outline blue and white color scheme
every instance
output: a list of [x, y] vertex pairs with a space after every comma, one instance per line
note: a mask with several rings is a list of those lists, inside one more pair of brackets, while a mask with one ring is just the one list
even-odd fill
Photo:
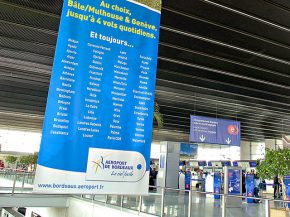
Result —
[[[286, 189], [286, 196], [287, 200], [290, 200], [290, 176], [285, 176], [283, 180], [284, 180], [284, 182]], [[288, 208], [290, 208], [290, 203], [288, 203]], [[285, 205], [287, 205], [286, 203]]]
[[[213, 182], [214, 186], [214, 193], [219, 194], [221, 193], [221, 189], [222, 179], [221, 173], [214, 173], [214, 184]], [[214, 195], [215, 200], [216, 199], [220, 199], [220, 195]]]
[[252, 169], [253, 168], [257, 167], [257, 162], [255, 161], [251, 161], [250, 163], [249, 161], [249, 165]]
[[220, 144], [225, 145], [240, 146], [240, 122], [237, 121], [221, 119], [198, 116], [191, 115], [190, 136], [190, 142], [208, 143], [213, 144]]
[[185, 190], [191, 190], [191, 180], [192, 176], [191, 171], [186, 171], [185, 174]]
[[233, 195], [240, 195], [242, 193], [241, 190], [241, 180], [242, 182], [241, 178], [240, 180], [241, 170], [237, 169], [228, 169], [228, 194]]
[[43, 133], [34, 188], [35, 192], [56, 193], [120, 194], [147, 194], [150, 164], [150, 149], [152, 137], [152, 127], [157, 60], [158, 42], [160, 22], [160, 10], [146, 5], [146, 1], [90, 0], [65, 0], [63, 8], [50, 86], [43, 129]]
[[[255, 196], [254, 193], [255, 184], [254, 181], [254, 175], [252, 174], [246, 174], [246, 196], [250, 197], [254, 197]], [[247, 199], [247, 203], [253, 203], [254, 201], [254, 199], [248, 198]]]

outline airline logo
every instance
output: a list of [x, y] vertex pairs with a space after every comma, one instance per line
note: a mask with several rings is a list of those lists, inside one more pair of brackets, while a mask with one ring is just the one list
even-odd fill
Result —
[[228, 128], [228, 133], [231, 135], [238, 135], [239, 131], [239, 130], [238, 126], [234, 125], [229, 125]]

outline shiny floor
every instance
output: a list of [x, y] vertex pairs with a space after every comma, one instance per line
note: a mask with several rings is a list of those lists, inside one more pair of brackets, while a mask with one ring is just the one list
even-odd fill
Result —
[[[192, 201], [191, 217], [222, 217], [221, 200], [206, 197], [205, 195], [193, 194]], [[164, 211], [167, 216], [173, 216], [182, 217], [188, 216], [188, 194], [171, 192], [166, 192], [165, 197], [165, 204]], [[239, 204], [228, 204], [229, 208], [226, 209], [227, 217], [265, 217], [264, 207], [263, 203], [257, 204], [250, 204], [244, 203], [241, 200]], [[159, 204], [157, 199], [152, 200], [152, 196], [148, 198], [145, 198], [145, 208], [143, 208], [143, 211], [152, 213], [153, 210], [156, 204]], [[156, 213], [160, 215], [160, 210], [156, 209]]]
[[[191, 207], [191, 217], [222, 217], [221, 200], [214, 199], [198, 193], [193, 193]], [[164, 212], [166, 217], [172, 216], [173, 217], [188, 217], [188, 206], [189, 200], [188, 193], [173, 191], [166, 191], [164, 201]], [[264, 200], [257, 204], [248, 204], [241, 200], [234, 204], [234, 199], [230, 198], [226, 209], [227, 217], [266, 217], [265, 208]], [[104, 203], [108, 203], [112, 205], [119, 206], [133, 210], [138, 210], [140, 199], [140, 197], [132, 196], [119, 196], [89, 195], [84, 195], [84, 197]], [[149, 196], [142, 196], [141, 203], [141, 212], [154, 215], [155, 216], [160, 216], [161, 212], [161, 192], [150, 192]], [[11, 192], [11, 187], [12, 189], [14, 179], [5, 177], [6, 178], [0, 177], [0, 192], [3, 193]], [[22, 187], [31, 188], [32, 184], [27, 184], [26, 180], [19, 178], [15, 183], [15, 185], [18, 189], [14, 192], [23, 192]], [[270, 207], [280, 207], [283, 205], [278, 202], [270, 202]]]
[[[265, 208], [265, 204], [263, 200], [259, 203], [247, 203], [240, 199], [236, 200], [232, 198], [228, 200], [226, 211], [228, 217], [266, 217]], [[193, 194], [192, 199], [192, 208], [191, 217], [222, 217], [221, 200], [210, 198], [200, 194]], [[188, 217], [188, 193], [166, 192], [164, 202], [165, 202], [164, 211], [166, 217], [172, 216], [173, 217]], [[141, 212], [148, 213], [153, 215], [160, 216], [161, 212], [161, 194], [157, 193], [154, 193], [147, 196], [142, 197], [142, 201]], [[123, 207], [131, 209], [136, 210], [138, 209], [139, 199], [137, 197], [125, 196], [123, 198], [119, 196], [114, 196], [106, 198], [108, 203], [120, 206], [121, 203], [123, 203]], [[283, 204], [270, 202], [270, 207], [279, 207]]]

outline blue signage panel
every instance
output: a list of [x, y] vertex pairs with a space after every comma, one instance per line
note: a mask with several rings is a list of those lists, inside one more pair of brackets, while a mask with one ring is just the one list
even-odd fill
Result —
[[228, 188], [229, 194], [234, 195], [239, 195], [241, 194], [241, 190], [240, 187], [241, 183], [240, 176], [241, 170], [237, 169], [228, 169]]
[[86, 0], [64, 0], [51, 80], [47, 104], [35, 184], [35, 191], [54, 193], [88, 193], [147, 194], [150, 163], [150, 153], [156, 74], [161, 2], [157, 0], [154, 4], [144, 0], [131, 0], [126, 1], [108, 0], [104, 1]]
[[191, 188], [191, 178], [192, 176], [191, 171], [186, 171], [185, 176], [185, 190], [190, 190]]
[[249, 162], [249, 166], [252, 167], [257, 167], [257, 162], [253, 161], [254, 162]]
[[[284, 178], [284, 182], [286, 189], [286, 196], [287, 200], [290, 200], [290, 176], [285, 176]], [[290, 203], [288, 203], [288, 207], [290, 208]]]
[[221, 119], [198, 116], [191, 115], [190, 136], [190, 141], [193, 142], [219, 144], [236, 146], [240, 146], [240, 122], [235, 121], [231, 120], [227, 120]]
[[237, 161], [233, 161], [233, 165], [234, 167], [238, 167], [238, 162]]
[[206, 161], [198, 161], [198, 166], [204, 167], [205, 165], [206, 167]]
[[226, 166], [231, 166], [231, 162], [229, 161], [222, 161], [221, 163], [223, 167]]
[[[254, 197], [254, 189], [255, 185], [254, 180], [254, 175], [252, 174], [246, 174], [246, 196], [250, 197]], [[248, 198], [247, 199], [247, 203], [253, 203], [254, 201], [254, 199]]]
[[[222, 180], [221, 173], [214, 173], [214, 184], [213, 182], [214, 186], [214, 193], [219, 194], [221, 193], [221, 186]], [[220, 199], [220, 195], [214, 195], [215, 200], [216, 199]]]

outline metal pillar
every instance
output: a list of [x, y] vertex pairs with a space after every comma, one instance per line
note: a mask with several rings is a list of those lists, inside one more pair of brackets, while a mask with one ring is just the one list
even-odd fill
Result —
[[267, 198], [265, 201], [265, 215], [266, 217], [270, 217], [270, 212], [269, 201]]
[[222, 195], [222, 201], [221, 199], [222, 205], [222, 217], [226, 217], [226, 195]]
[[164, 217], [164, 204], [165, 190], [166, 189], [162, 188], [161, 197], [161, 213], [160, 217]]
[[189, 193], [188, 198], [189, 196], [188, 207], [188, 217], [191, 217], [192, 203], [192, 192], [190, 189]]

